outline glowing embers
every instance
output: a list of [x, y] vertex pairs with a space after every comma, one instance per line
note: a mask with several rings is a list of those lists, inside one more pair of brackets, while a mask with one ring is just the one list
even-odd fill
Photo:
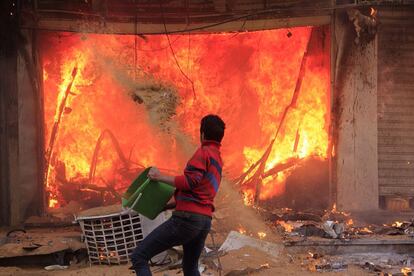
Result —
[[[49, 194], [49, 205], [57, 207], [74, 200], [94, 206], [119, 200], [119, 196], [140, 169], [154, 164], [177, 173], [188, 157], [186, 147], [191, 141], [197, 145], [200, 118], [209, 113], [218, 113], [225, 120], [227, 127], [222, 149], [226, 176], [234, 179], [246, 172], [251, 165], [258, 161], [274, 138], [285, 109], [292, 101], [292, 96], [296, 95], [295, 103], [286, 114], [283, 124], [269, 153], [260, 178], [260, 191], [256, 190], [257, 183], [241, 186], [248, 204], [283, 193], [283, 184], [292, 169], [309, 156], [325, 159], [327, 155], [329, 115], [328, 111], [329, 93], [329, 49], [324, 47], [329, 39], [325, 28], [290, 28], [291, 36], [286, 37], [286, 30], [274, 30], [233, 34], [171, 35], [171, 42], [175, 54], [174, 58], [165, 36], [159, 35], [136, 39], [132, 36], [72, 34], [45, 34], [43, 39], [44, 103], [46, 131], [45, 145], [48, 149], [57, 110], [74, 66], [78, 71], [66, 101], [50, 159], [50, 171], [46, 186]], [[177, 66], [177, 62], [194, 85], [194, 92], [192, 85]], [[307, 61], [303, 62], [304, 52], [308, 48]], [[300, 74], [301, 85], [296, 84]], [[257, 171], [251, 170], [249, 177]]]

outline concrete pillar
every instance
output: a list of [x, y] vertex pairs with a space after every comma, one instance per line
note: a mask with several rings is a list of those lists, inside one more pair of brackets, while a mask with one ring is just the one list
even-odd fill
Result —
[[348, 19], [346, 13], [336, 15], [334, 31], [336, 49], [335, 73], [336, 71], [334, 96], [336, 100], [336, 107], [334, 111], [336, 118], [336, 139], [335, 147], [336, 177], [337, 205], [339, 209], [350, 211], [356, 210], [363, 211], [377, 209], [379, 200], [378, 187], [378, 164], [377, 141], [377, 44], [375, 39], [367, 43], [355, 44], [356, 33], [353, 25]]

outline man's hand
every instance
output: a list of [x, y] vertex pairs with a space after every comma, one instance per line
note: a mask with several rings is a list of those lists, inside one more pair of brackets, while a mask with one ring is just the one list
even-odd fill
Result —
[[160, 171], [155, 167], [153, 167], [149, 170], [148, 175], [148, 176], [151, 180], [160, 181], [161, 175]]
[[173, 176], [165, 175], [161, 174], [157, 167], [153, 167], [149, 170], [148, 174], [148, 178], [155, 181], [159, 181], [175, 187], [174, 182], [175, 178]]

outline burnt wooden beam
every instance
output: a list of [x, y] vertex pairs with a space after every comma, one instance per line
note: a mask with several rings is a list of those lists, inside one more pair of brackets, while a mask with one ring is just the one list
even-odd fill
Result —
[[120, 34], [132, 34], [138, 23], [140, 32], [148, 34], [160, 34], [164, 33], [162, 24], [167, 24], [168, 31], [177, 33], [182, 32], [186, 33], [190, 31], [203, 32], [238, 31], [245, 20], [249, 30], [257, 30], [273, 28], [283, 28], [299, 26], [317, 26], [331, 23], [329, 19], [332, 7], [331, 0], [315, 0], [312, 5], [301, 6], [305, 1], [292, 0], [288, 1], [248, 1], [216, 0], [195, 2], [191, 1], [162, 1], [162, 8], [159, 1], [114, 1], [90, 0], [91, 8], [73, 8], [72, 2], [60, 1], [44, 1], [38, 0], [38, 9], [28, 7], [24, 8], [25, 14], [21, 23], [22, 28], [39, 29], [61, 31], [75, 31], [97, 33], [106, 33], [105, 29], [109, 29], [111, 33]]
[[[37, 87], [34, 87], [36, 109], [36, 130], [37, 156], [38, 172], [44, 172], [45, 170], [45, 143], [44, 145], [45, 137], [44, 107], [43, 73], [42, 59], [39, 47], [40, 45], [40, 36], [38, 30], [33, 30], [32, 37], [32, 57], [33, 63], [35, 70], [37, 83]], [[37, 207], [36, 213], [40, 214], [44, 214], [47, 207], [47, 201], [45, 187], [45, 180], [44, 178], [45, 174], [39, 173], [37, 181], [37, 193], [42, 196], [39, 196], [39, 201], [36, 207]]]
[[[186, 25], [185, 23], [169, 24], [167, 28], [169, 33], [177, 34], [184, 33], [204, 33], [227, 32], [234, 32], [241, 31], [240, 27], [244, 24], [243, 30], [253, 31], [280, 28], [288, 28], [304, 26], [318, 26], [330, 24], [330, 15], [321, 15], [319, 16], [282, 18], [274, 19], [242, 20], [237, 20], [219, 24], [203, 24], [199, 23]], [[103, 23], [99, 20], [92, 20], [88, 22], [77, 20], [50, 18], [40, 18], [37, 22], [26, 21], [21, 24], [21, 28], [54, 31], [94, 33], [127, 34], [136, 34], [135, 22], [107, 22]], [[139, 34], [165, 34], [164, 24], [143, 23], [139, 21]]]

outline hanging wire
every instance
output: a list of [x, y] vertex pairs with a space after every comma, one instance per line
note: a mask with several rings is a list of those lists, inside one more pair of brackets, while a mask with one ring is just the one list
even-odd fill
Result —
[[[137, 46], [137, 49], [136, 50], [140, 52], [151, 52], [162, 51], [169, 48], [170, 47], [167, 42], [167, 45], [163, 47], [154, 48], [148, 49], [143, 49]], [[182, 37], [178, 36], [174, 39], [176, 40], [172, 40], [171, 45], [174, 45], [175, 43], [176, 42]]]
[[[187, 60], [187, 72], [191, 72], [190, 69], [190, 55], [191, 43], [191, 39], [190, 32], [188, 32], [188, 43]], [[189, 24], [189, 1], [187, 0], [186, 3], [186, 4], [187, 10], [186, 8], [187, 16], [187, 27]], [[194, 93], [194, 90], [193, 91]]]
[[178, 61], [171, 43], [167, 29], [164, 14], [164, 12], [161, 0], [160, 3], [160, 7], [162, 15], [163, 23], [164, 28], [166, 37], [171, 51], [176, 64], [182, 75], [191, 83], [193, 94], [194, 100], [196, 97], [194, 83], [185, 73], [182, 69]]
[[134, 0], [134, 17], [135, 21], [134, 24], [134, 82], [136, 82], [137, 76], [137, 34], [137, 20], [138, 22], [136, 6], [136, 1]]

